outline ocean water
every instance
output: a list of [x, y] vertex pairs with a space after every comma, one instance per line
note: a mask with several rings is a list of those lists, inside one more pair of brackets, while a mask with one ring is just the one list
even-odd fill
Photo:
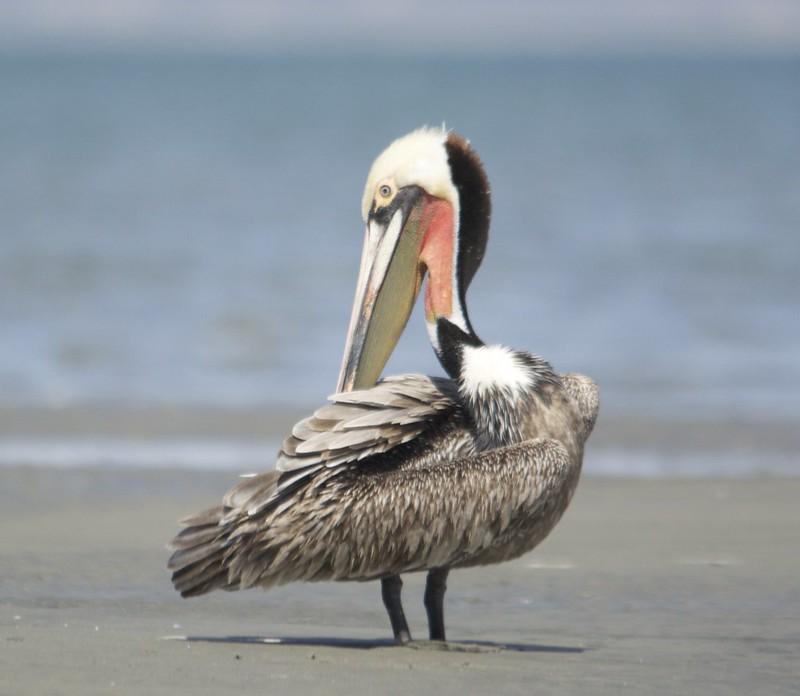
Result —
[[[335, 386], [354, 288], [363, 232], [358, 206], [370, 162], [391, 139], [421, 125], [445, 123], [470, 138], [486, 165], [493, 189], [494, 216], [487, 257], [468, 294], [471, 317], [483, 340], [539, 352], [560, 369], [586, 372], [602, 384], [604, 414], [620, 418], [772, 421], [797, 419], [800, 406], [800, 59], [509, 59], [313, 58], [3, 54], [0, 68], [0, 405], [147, 404], [316, 406]], [[387, 370], [440, 373], [417, 310]]]

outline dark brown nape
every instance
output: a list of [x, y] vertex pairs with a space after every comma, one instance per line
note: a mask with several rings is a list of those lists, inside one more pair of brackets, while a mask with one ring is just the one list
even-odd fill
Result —
[[491, 206], [489, 182], [480, 159], [466, 139], [454, 132], [450, 132], [445, 143], [452, 179], [459, 195], [460, 214], [459, 225], [459, 253], [458, 262], [459, 293], [464, 307], [465, 292], [480, 265], [486, 249], [491, 212]]

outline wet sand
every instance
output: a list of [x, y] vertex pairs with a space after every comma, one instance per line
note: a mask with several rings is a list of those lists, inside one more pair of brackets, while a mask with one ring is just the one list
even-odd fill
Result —
[[[509, 564], [452, 573], [446, 606], [449, 636], [462, 650], [407, 649], [392, 646], [377, 583], [304, 585], [183, 600], [173, 593], [166, 573], [164, 544], [176, 529], [174, 519], [214, 502], [233, 480], [230, 473], [96, 469], [68, 470], [28, 468], [0, 468], [0, 694], [404, 693], [671, 694], [796, 694], [800, 680], [800, 479], [661, 481], [585, 479], [562, 523], [538, 550]], [[425, 636], [421, 575], [407, 577], [404, 597], [410, 623], [418, 638]]]

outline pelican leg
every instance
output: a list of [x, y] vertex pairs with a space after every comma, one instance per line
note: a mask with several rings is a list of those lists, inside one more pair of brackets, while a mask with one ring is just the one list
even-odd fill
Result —
[[390, 619], [395, 640], [399, 644], [405, 644], [411, 641], [410, 631], [403, 610], [401, 600], [402, 581], [399, 575], [393, 575], [381, 579], [382, 598]]
[[436, 568], [429, 571], [427, 578], [424, 599], [424, 603], [428, 617], [430, 641], [445, 641], [444, 609], [443, 605], [449, 568]]

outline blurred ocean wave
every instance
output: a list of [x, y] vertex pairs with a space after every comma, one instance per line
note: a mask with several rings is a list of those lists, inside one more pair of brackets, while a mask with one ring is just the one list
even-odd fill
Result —
[[[798, 277], [800, 249], [800, 61], [795, 59], [728, 60], [546, 59], [287, 59], [243, 57], [29, 56], [2, 55], [0, 68], [0, 406], [65, 406], [97, 403], [307, 407], [319, 403], [335, 386], [361, 246], [360, 196], [369, 163], [388, 141], [421, 124], [445, 123], [470, 137], [485, 162], [493, 186], [494, 218], [488, 254], [468, 296], [472, 318], [483, 339], [539, 352], [563, 371], [584, 371], [602, 384], [604, 413], [620, 417], [768, 420], [794, 418], [800, 413], [800, 335]], [[389, 365], [389, 370], [440, 373], [417, 315]]]
[[[277, 442], [269, 440], [248, 442], [195, 438], [184, 440], [132, 440], [84, 438], [65, 440], [20, 440], [0, 441], [0, 470], [9, 467], [27, 467], [69, 469], [116, 469], [141, 468], [225, 471], [244, 476], [273, 468], [278, 448]], [[728, 450], [700, 453], [683, 451], [673, 452], [652, 449], [634, 450], [622, 446], [617, 449], [592, 449], [586, 459], [584, 473], [591, 477], [678, 478], [683, 479], [772, 476], [781, 477], [798, 475], [795, 453], [767, 451], [754, 458], [753, 453]]]

